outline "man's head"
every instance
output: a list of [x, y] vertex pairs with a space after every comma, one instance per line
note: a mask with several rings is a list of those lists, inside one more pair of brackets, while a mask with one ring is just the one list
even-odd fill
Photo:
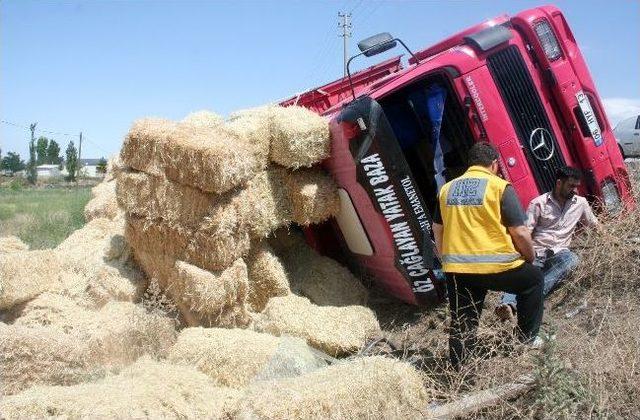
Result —
[[576, 194], [582, 178], [582, 174], [578, 169], [566, 166], [559, 168], [556, 172], [556, 181], [553, 192], [556, 197], [567, 200], [571, 198]]
[[482, 166], [491, 170], [492, 173], [497, 174], [499, 170], [498, 160], [499, 156], [495, 148], [490, 143], [483, 141], [475, 143], [469, 150], [468, 155], [468, 162], [469, 166]]

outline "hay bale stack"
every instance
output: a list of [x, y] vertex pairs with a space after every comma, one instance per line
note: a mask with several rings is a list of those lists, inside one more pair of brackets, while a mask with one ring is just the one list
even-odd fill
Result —
[[328, 124], [326, 119], [302, 107], [292, 106], [287, 108], [279, 107], [272, 108], [272, 121], [271, 160], [276, 163], [294, 169], [301, 167], [309, 167], [329, 156], [330, 140]]
[[312, 346], [332, 356], [337, 356], [352, 353], [360, 349], [365, 343], [366, 339], [379, 333], [380, 327], [374, 313], [368, 308], [360, 306], [347, 306], [343, 307], [317, 306], [313, 304], [306, 298], [293, 295], [282, 297], [275, 297], [269, 300], [263, 312], [255, 317], [255, 330], [272, 334], [277, 336], [288, 335], [303, 338]]
[[234, 388], [243, 388], [256, 379], [295, 376], [312, 371], [327, 364], [314, 353], [303, 340], [285, 337], [281, 338], [242, 329], [189, 328], [182, 331], [176, 343], [167, 355], [170, 363], [194, 366], [212, 378], [217, 384]]
[[249, 282], [249, 289], [247, 299], [249, 307], [253, 312], [261, 312], [265, 307], [270, 298], [278, 296], [285, 296], [291, 293], [289, 285], [288, 274], [279, 258], [275, 254], [273, 250], [265, 241], [261, 241], [254, 244], [247, 259], [247, 263]]
[[273, 106], [264, 106], [260, 107], [236, 112], [230, 115], [225, 127], [231, 134], [254, 146], [256, 159], [262, 167], [268, 166], [271, 145], [272, 129], [271, 115]]
[[16, 252], [25, 251], [29, 251], [29, 246], [22, 241], [22, 240], [15, 236], [7, 236], [5, 237], [0, 237], [0, 254], [6, 254]]
[[[0, 394], [5, 395], [10, 395], [37, 384], [54, 384], [65, 385], [74, 384], [100, 376], [104, 373], [104, 369], [92, 360], [87, 358], [88, 349], [85, 343], [77, 338], [54, 329], [43, 327], [29, 327], [18, 325], [8, 325], [0, 323]], [[5, 410], [0, 410], [6, 416]]]
[[121, 214], [118, 205], [116, 195], [116, 184], [115, 180], [101, 182], [92, 189], [92, 198], [85, 207], [84, 212], [85, 219], [88, 221], [98, 218], [105, 218], [113, 220]]
[[21, 251], [4, 254], [0, 254], [0, 310], [5, 310], [34, 298], [42, 292], [61, 288], [66, 280], [62, 270], [62, 264], [57, 253], [52, 250], [38, 250], [34, 251]]
[[355, 359], [334, 365], [297, 377], [257, 383], [249, 388], [241, 402], [240, 417], [245, 418], [277, 419], [288, 418], [302, 419], [375, 418], [423, 418], [429, 401], [429, 396], [423, 385], [420, 374], [409, 364], [380, 356]]
[[207, 110], [201, 110], [188, 114], [181, 122], [181, 124], [190, 125], [198, 127], [213, 128], [218, 128], [224, 124], [224, 119], [219, 115]]
[[176, 129], [177, 124], [169, 120], [157, 118], [146, 118], [135, 121], [132, 127], [125, 138], [120, 154], [120, 158], [125, 166], [154, 175], [164, 175], [165, 144], [170, 133]]
[[117, 375], [111, 375], [95, 382], [65, 387], [61, 386], [35, 387], [20, 394], [5, 398], [0, 403], [0, 411], [6, 419], [23, 418], [41, 418], [53, 416], [64, 418], [199, 418], [224, 419], [233, 417], [236, 413], [239, 396], [238, 390], [216, 387], [209, 377], [193, 368], [182, 366], [176, 366], [146, 358], [143, 358]]

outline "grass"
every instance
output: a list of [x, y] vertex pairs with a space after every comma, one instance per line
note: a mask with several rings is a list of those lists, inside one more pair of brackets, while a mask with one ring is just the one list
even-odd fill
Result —
[[61, 188], [49, 189], [27, 188], [0, 188], [0, 237], [12, 235], [19, 237], [33, 249], [43, 249], [55, 247], [75, 230], [83, 226], [85, 222], [83, 211], [85, 206], [91, 197], [91, 187], [80, 187], [78, 188]]

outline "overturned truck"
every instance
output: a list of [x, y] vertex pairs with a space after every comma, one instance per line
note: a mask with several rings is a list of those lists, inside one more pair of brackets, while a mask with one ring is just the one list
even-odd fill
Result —
[[466, 152], [475, 141], [486, 140], [495, 145], [500, 154], [501, 175], [512, 183], [524, 207], [534, 197], [553, 188], [555, 170], [565, 164], [579, 168], [587, 175], [580, 192], [612, 212], [631, 200], [628, 175], [598, 94], [576, 41], [561, 11], [552, 5], [524, 11], [512, 17], [504, 15], [465, 30], [435, 45], [414, 53], [401, 41], [384, 32], [359, 43], [360, 53], [349, 60], [362, 56], [369, 57], [388, 50], [400, 43], [411, 54], [407, 64], [403, 65], [399, 56], [323, 86], [297, 95], [282, 102], [283, 106], [300, 105], [328, 117], [332, 139], [331, 156], [322, 163], [338, 182], [341, 204], [340, 215], [334, 220], [305, 230], [307, 239], [316, 249], [347, 264], [356, 272], [371, 279], [390, 294], [406, 302], [421, 305], [434, 305], [444, 299], [445, 289], [432, 239], [431, 220], [439, 189], [444, 183], [460, 175], [466, 168]]

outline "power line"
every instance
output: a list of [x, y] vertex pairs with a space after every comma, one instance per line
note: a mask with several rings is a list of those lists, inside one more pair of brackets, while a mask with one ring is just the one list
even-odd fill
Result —
[[[35, 128], [36, 132], [49, 134], [70, 137], [74, 139], [78, 137], [77, 133], [76, 135], [60, 132], [58, 131]], [[100, 151], [108, 155], [110, 153], [95, 142], [89, 139], [83, 135], [82, 140], [83, 142], [87, 142]], [[13, 122], [5, 120], [0, 120], [0, 124], [1, 123], [20, 128], [27, 130], [30, 130], [30, 126], [23, 125]]]

